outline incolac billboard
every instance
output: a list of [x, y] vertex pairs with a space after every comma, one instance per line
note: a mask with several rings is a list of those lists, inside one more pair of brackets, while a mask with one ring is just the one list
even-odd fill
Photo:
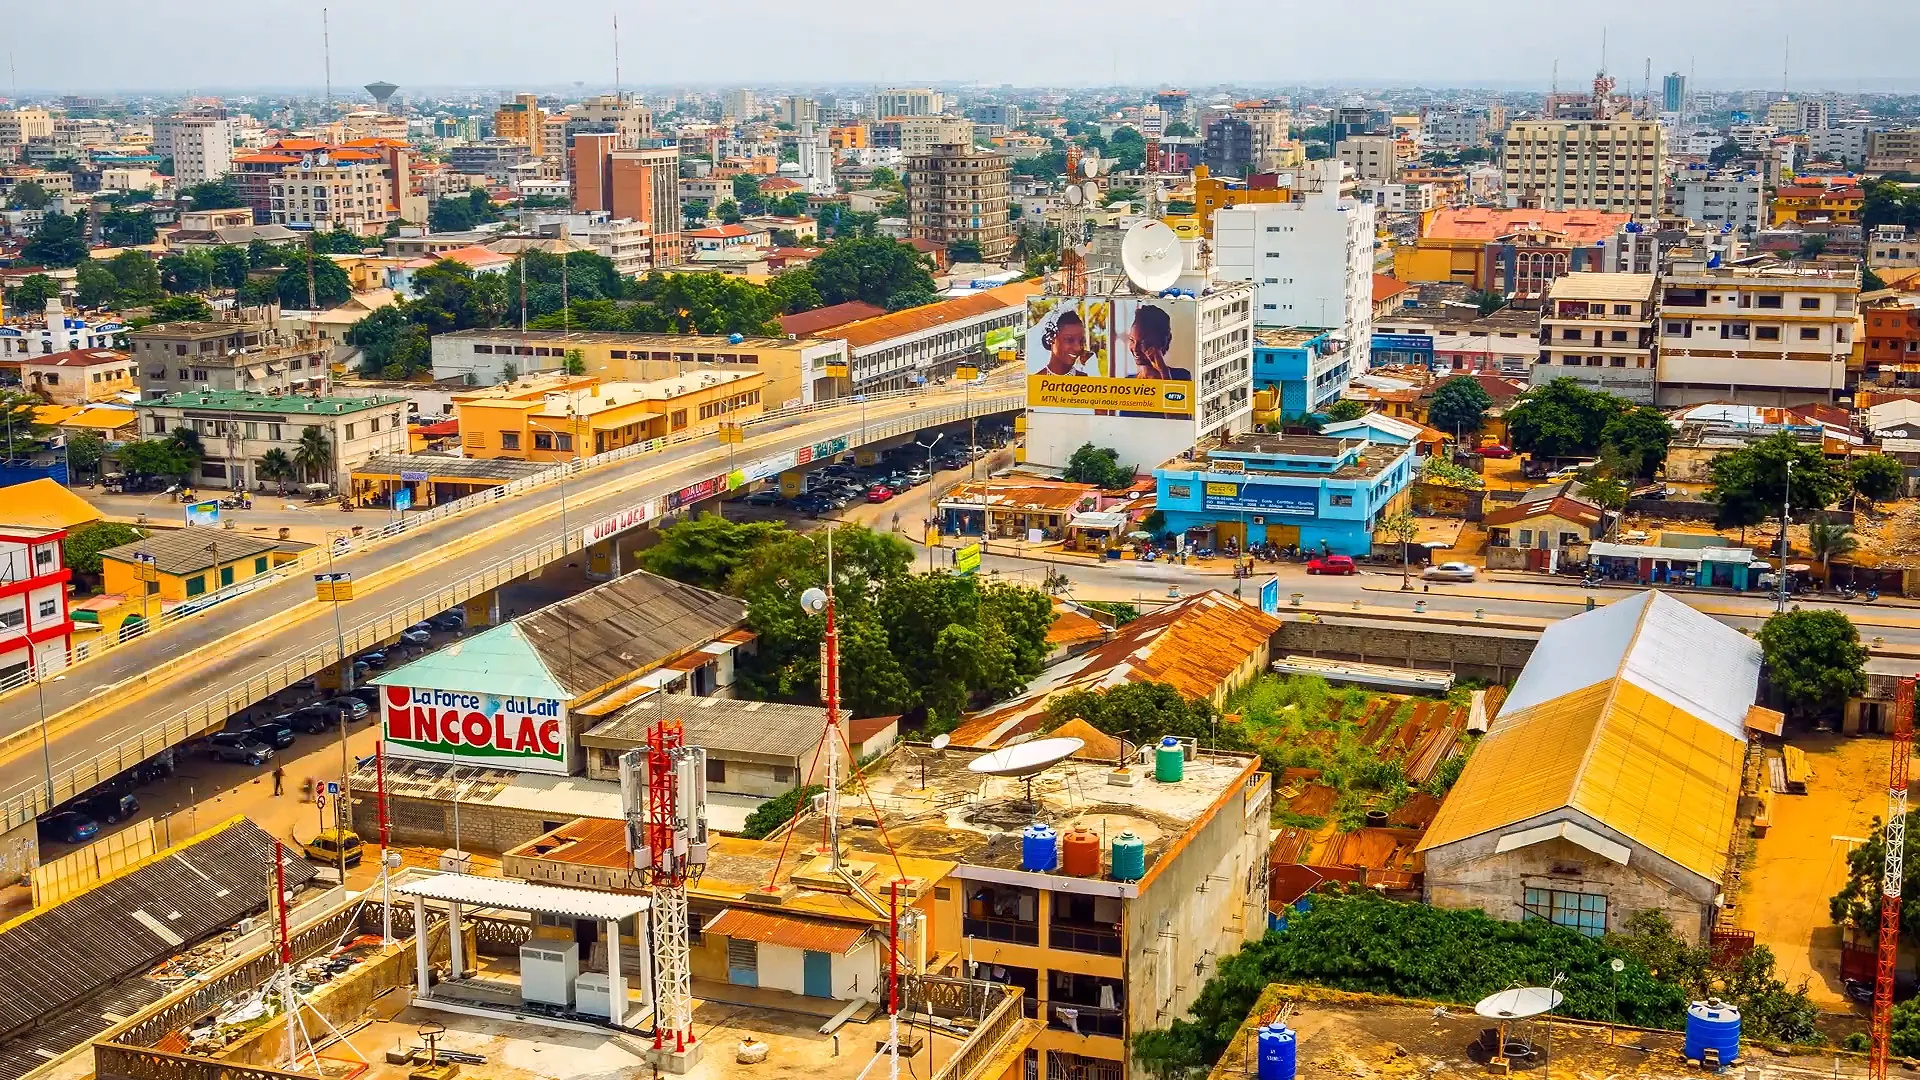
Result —
[[398, 757], [564, 775], [571, 772], [564, 703], [554, 699], [504, 696], [474, 692], [385, 685], [381, 692], [381, 716], [388, 754]]

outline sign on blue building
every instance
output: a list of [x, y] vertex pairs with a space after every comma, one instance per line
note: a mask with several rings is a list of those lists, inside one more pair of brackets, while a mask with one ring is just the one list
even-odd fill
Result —
[[1318, 512], [1318, 486], [1308, 486], [1234, 482], [1207, 481], [1205, 485], [1204, 507], [1211, 510], [1255, 511], [1270, 513], [1312, 515]]

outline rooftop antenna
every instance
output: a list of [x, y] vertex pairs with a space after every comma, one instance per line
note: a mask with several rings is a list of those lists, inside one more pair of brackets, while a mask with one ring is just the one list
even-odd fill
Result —
[[1651, 91], [1651, 56], [1645, 58], [1643, 77], [1643, 100], [1644, 115], [1650, 119], [1655, 116], [1655, 111], [1652, 106]]
[[1600, 72], [1604, 74], [1607, 70], [1607, 28], [1603, 25], [1602, 32], [1602, 43], [1600, 63]]
[[616, 11], [612, 17], [613, 47], [614, 75], [614, 88], [617, 101], [621, 92], [621, 82], [618, 17]]
[[1782, 101], [1788, 98], [1790, 59], [1790, 34], [1783, 40], [1782, 97]]
[[1550, 85], [1550, 95], [1557, 95], [1558, 91], [1557, 82], [1557, 75], [1558, 61], [1556, 57], [1552, 63], [1552, 73]]
[[330, 47], [330, 34], [328, 9], [324, 6], [322, 10], [323, 26], [323, 66], [325, 82], [324, 97], [325, 104], [330, 108], [331, 102]]

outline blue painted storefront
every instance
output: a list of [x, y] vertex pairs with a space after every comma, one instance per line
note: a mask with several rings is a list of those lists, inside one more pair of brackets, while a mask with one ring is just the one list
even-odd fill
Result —
[[[1248, 544], [1256, 545], [1269, 541], [1357, 556], [1369, 553], [1379, 515], [1411, 482], [1414, 472], [1412, 448], [1348, 440], [1291, 437], [1271, 444], [1279, 449], [1260, 450], [1261, 440], [1246, 440], [1241, 447], [1209, 450], [1208, 461], [1194, 469], [1155, 469], [1157, 508], [1165, 514], [1168, 530], [1183, 536], [1193, 530], [1213, 530], [1224, 523], [1234, 533], [1244, 524]], [[1363, 451], [1372, 461], [1388, 458], [1385, 466], [1361, 476]]]
[[1344, 392], [1353, 374], [1351, 362], [1344, 354], [1328, 361], [1332, 345], [1329, 332], [1324, 332], [1296, 345], [1261, 344], [1256, 334], [1253, 365], [1253, 382], [1256, 389], [1279, 388], [1282, 419], [1293, 420], [1321, 410]]
[[1372, 335], [1370, 346], [1371, 353], [1370, 362], [1371, 367], [1394, 366], [1418, 366], [1432, 369], [1435, 359], [1435, 344], [1432, 336], [1421, 334], [1383, 334], [1377, 333]]

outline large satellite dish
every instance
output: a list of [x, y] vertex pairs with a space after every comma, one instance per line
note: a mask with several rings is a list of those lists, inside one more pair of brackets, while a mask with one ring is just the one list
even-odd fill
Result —
[[1090, 205], [1097, 203], [1100, 196], [1099, 188], [1096, 182], [1092, 180], [1087, 180], [1080, 185], [1083, 193], [1084, 200]]
[[1482, 999], [1475, 1007], [1476, 1014], [1482, 1017], [1499, 1020], [1524, 1019], [1550, 1012], [1562, 1002], [1564, 996], [1557, 990], [1541, 987], [1518, 987], [1502, 991]]
[[1083, 159], [1082, 168], [1083, 175], [1087, 178], [1095, 178], [1099, 173], [1099, 160], [1096, 156]]
[[1084, 196], [1082, 189], [1077, 185], [1068, 185], [1063, 194], [1064, 201], [1070, 206], [1078, 206], [1083, 202]]
[[1084, 747], [1084, 740], [1071, 737], [1057, 737], [1022, 743], [991, 752], [969, 762], [968, 767], [970, 771], [984, 775], [1010, 777], [1030, 777], [1070, 757]]
[[1178, 236], [1169, 226], [1159, 221], [1146, 221], [1135, 224], [1127, 231], [1121, 246], [1122, 267], [1129, 281], [1141, 292], [1157, 294], [1173, 286], [1179, 278], [1183, 268], [1182, 252]]

